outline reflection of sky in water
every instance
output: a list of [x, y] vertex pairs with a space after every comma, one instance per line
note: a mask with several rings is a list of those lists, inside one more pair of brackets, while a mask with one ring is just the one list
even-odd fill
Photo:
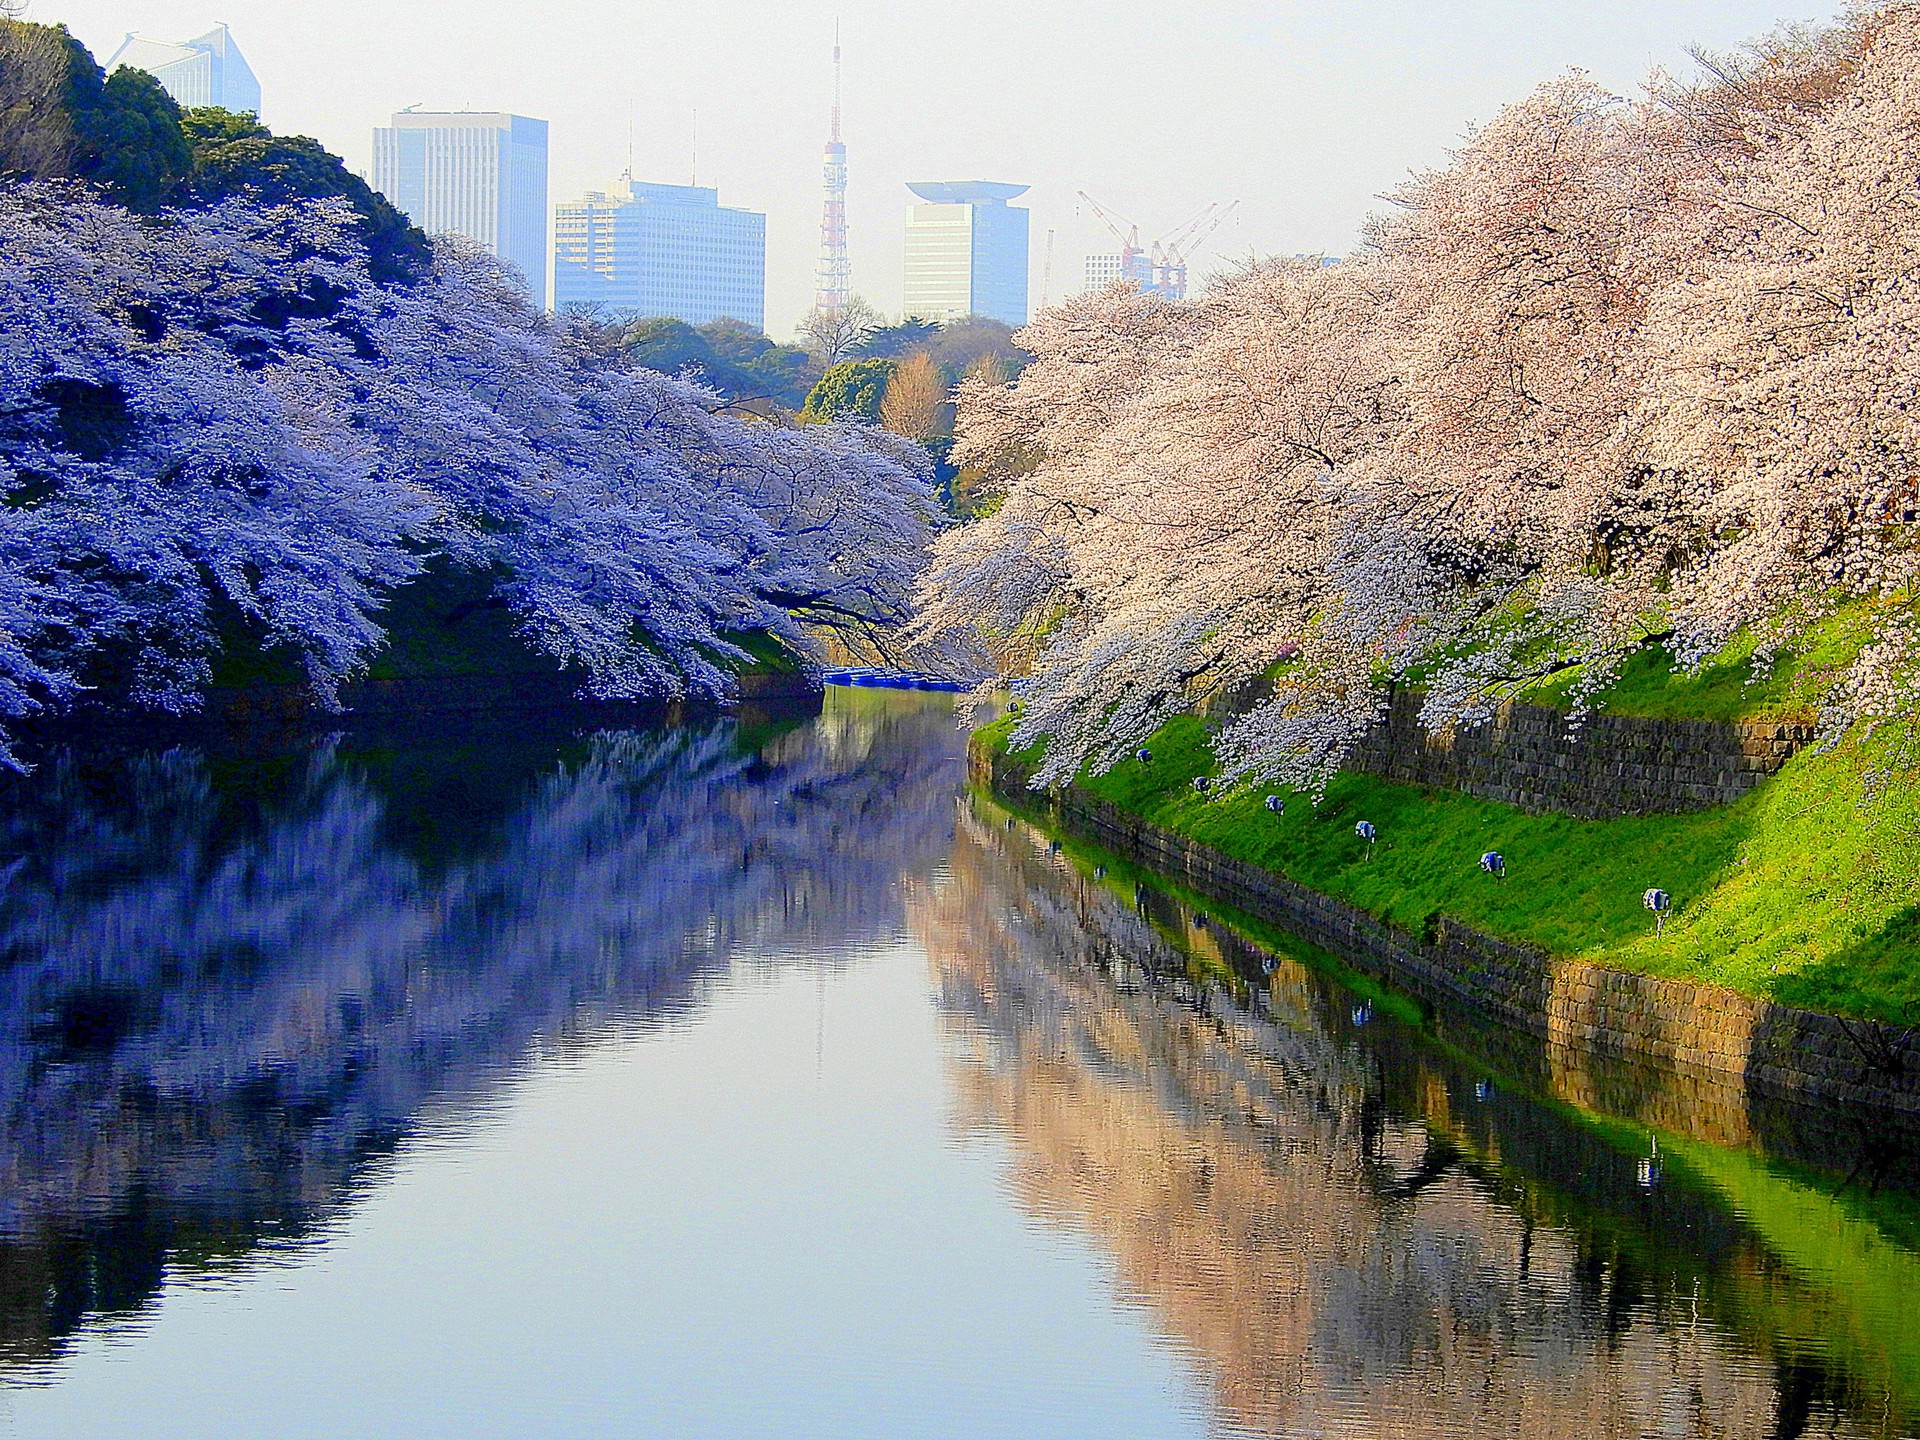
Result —
[[[1847, 1220], [1830, 1246], [1798, 1249], [1788, 1217], [1827, 1202], [1737, 1152], [1675, 1142], [1665, 1182], [1649, 1189], [1632, 1146], [1498, 1085], [1288, 960], [1272, 976], [1270, 1015], [1196, 1009], [1188, 953], [1231, 962], [1232, 937], [1138, 910], [1020, 830], [954, 807], [960, 739], [944, 703], [856, 693], [799, 728], [503, 737], [394, 748], [324, 745], [252, 758], [179, 752], [54, 759], [0, 817], [0, 1325], [0, 1436], [188, 1437], [1465, 1435], [1895, 1435], [1915, 1390], [1889, 1309], [1915, 1259]], [[1808, 1254], [1851, 1264], [1809, 1284]]]
[[139, 1326], [83, 1339], [45, 1388], [12, 1392], [14, 1433], [38, 1436], [793, 1436], [1174, 1435], [1203, 1433], [1200, 1399], [1138, 1313], [1110, 1305], [1105, 1261], [1083, 1241], [1025, 1224], [995, 1181], [1005, 1162], [999, 1142], [952, 1143], [923, 956], [898, 941], [840, 957], [858, 963], [826, 978], [819, 1060], [815, 978], [794, 970], [714, 989], [697, 1021], [643, 1035], [616, 1026], [515, 1076], [479, 1115], [444, 1116], [403, 1147], [379, 1182], [334, 1227], [325, 1245], [237, 1281], [173, 1285]]

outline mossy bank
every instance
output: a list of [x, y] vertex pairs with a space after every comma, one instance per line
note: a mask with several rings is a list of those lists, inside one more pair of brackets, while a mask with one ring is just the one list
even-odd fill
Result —
[[[1150, 740], [1151, 760], [1079, 777], [1075, 788], [1127, 815], [1356, 907], [1410, 936], [1432, 936], [1443, 917], [1486, 935], [1616, 970], [1703, 982], [1786, 1006], [1906, 1024], [1920, 1019], [1920, 793], [1891, 733], [1801, 750], [1771, 779], [1735, 803], [1689, 813], [1588, 820], [1527, 811], [1479, 797], [1346, 772], [1335, 777], [1320, 803], [1286, 791], [1284, 814], [1267, 808], [1265, 788], [1198, 791], [1192, 781], [1216, 771], [1203, 721], [1183, 718]], [[1005, 756], [1013, 721], [1005, 718], [975, 735], [976, 748]], [[1642, 896], [1655, 886], [1671, 894], [1674, 908], [1659, 934]], [[1504, 879], [1484, 872], [1479, 858], [1490, 850], [1505, 858]], [[1355, 830], [1363, 819], [1374, 828], [1371, 846]]]

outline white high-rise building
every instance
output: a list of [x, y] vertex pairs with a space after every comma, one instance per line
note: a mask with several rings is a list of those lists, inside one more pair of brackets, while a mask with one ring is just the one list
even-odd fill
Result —
[[129, 33], [105, 66], [109, 72], [125, 66], [152, 74], [182, 108], [215, 106], [239, 113], [261, 113], [260, 84], [223, 23], [205, 35], [178, 43], [157, 41]]
[[374, 130], [374, 187], [427, 233], [463, 235], [521, 271], [536, 307], [547, 306], [548, 126], [546, 121], [496, 112], [429, 112], [410, 110], [393, 115], [391, 125]]
[[1018, 327], [1028, 319], [1029, 211], [1006, 203], [1027, 191], [1028, 186], [985, 181], [913, 183], [908, 187], [923, 203], [909, 206], [906, 239], [904, 310], [908, 316], [942, 322], [973, 314], [987, 316]]
[[606, 193], [590, 193], [580, 201], [555, 207], [555, 306], [597, 308], [620, 314], [674, 317], [696, 325], [727, 317], [763, 330], [765, 303], [766, 221], [762, 213], [720, 206], [715, 188], [634, 182], [629, 176]]
[[1083, 275], [1083, 289], [1089, 293], [1102, 291], [1123, 278], [1131, 278], [1126, 273], [1123, 256], [1118, 253], [1096, 253], [1085, 256]]

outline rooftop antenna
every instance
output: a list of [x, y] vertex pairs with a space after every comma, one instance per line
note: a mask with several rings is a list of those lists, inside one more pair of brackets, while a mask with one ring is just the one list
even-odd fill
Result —
[[697, 107], [693, 107], [691, 125], [691, 183], [694, 187], [698, 186], [698, 117]]
[[1043, 275], [1039, 308], [1043, 310], [1047, 307], [1049, 302], [1053, 267], [1055, 230], [1049, 227], [1046, 237], [1045, 256], [1043, 268]]
[[629, 96], [629, 139], [626, 172], [625, 177], [630, 183], [634, 178], [636, 118], [636, 104], [634, 98]]

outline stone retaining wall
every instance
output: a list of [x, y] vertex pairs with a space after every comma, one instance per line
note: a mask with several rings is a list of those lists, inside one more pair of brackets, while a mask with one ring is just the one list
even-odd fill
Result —
[[1899, 1027], [1792, 1009], [1696, 982], [1650, 977], [1552, 957], [1542, 950], [1493, 938], [1442, 917], [1428, 936], [1412, 936], [1353, 906], [1137, 818], [1075, 788], [1042, 795], [1027, 788], [1029, 769], [975, 743], [969, 750], [974, 780], [1024, 807], [1044, 802], [1065, 827], [1235, 909], [1278, 926], [1442, 1009], [1464, 1007], [1558, 1048], [1649, 1059], [1683, 1073], [1735, 1083], [1758, 1095], [1863, 1105], [1920, 1116], [1920, 1042]]
[[1349, 767], [1397, 781], [1466, 792], [1535, 812], [1557, 811], [1585, 818], [1689, 811], [1730, 803], [1758, 786], [1815, 737], [1815, 727], [1806, 722], [1667, 720], [1593, 714], [1571, 732], [1564, 711], [1508, 702], [1489, 723], [1431, 735], [1418, 722], [1424, 695], [1405, 689], [1394, 692], [1387, 713], [1349, 760]]

